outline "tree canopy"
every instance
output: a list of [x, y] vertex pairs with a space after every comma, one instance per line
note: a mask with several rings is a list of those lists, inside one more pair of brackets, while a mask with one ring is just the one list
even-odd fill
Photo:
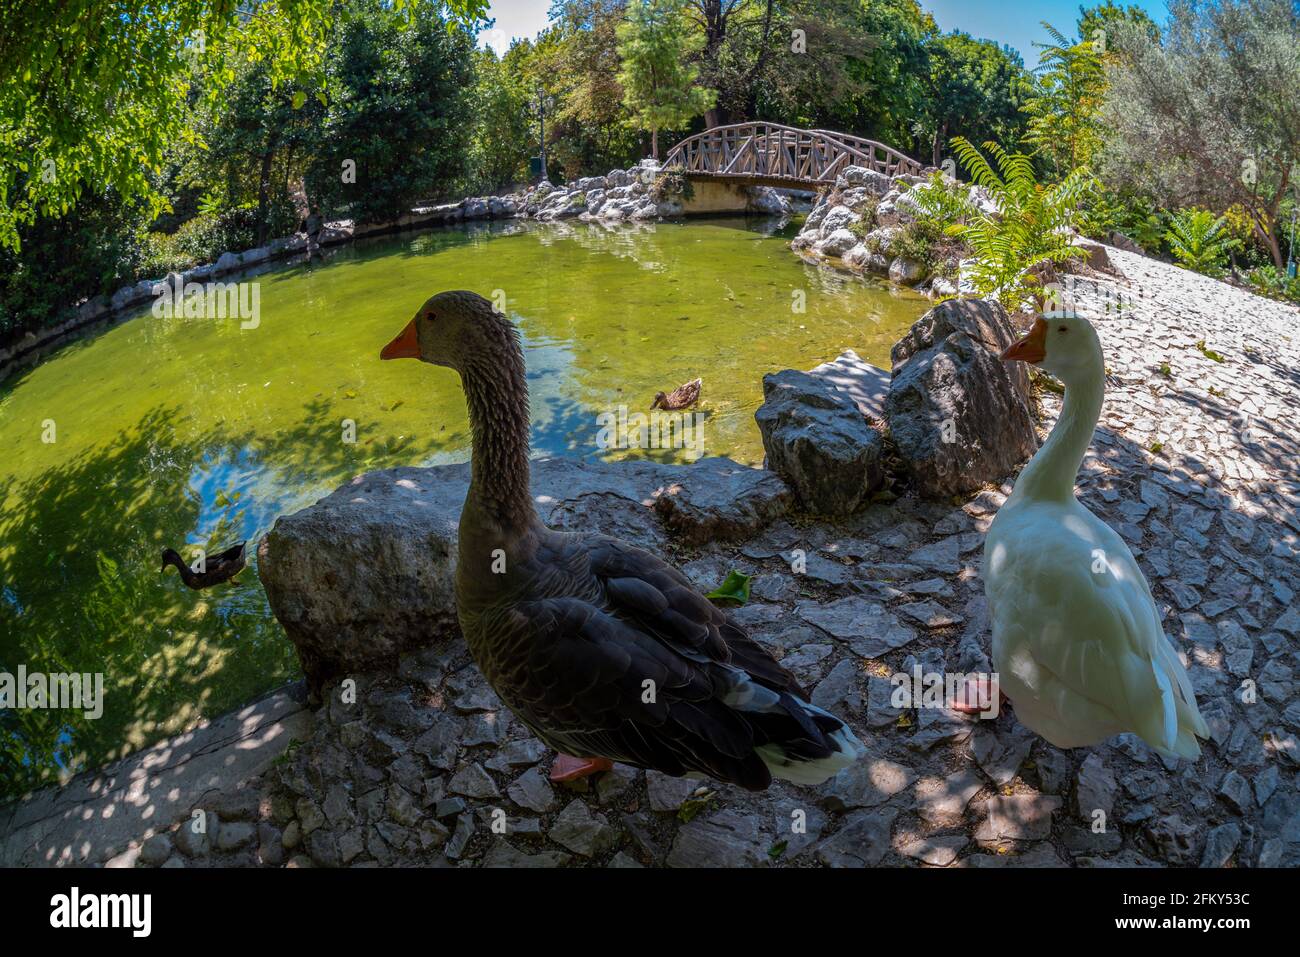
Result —
[[1220, 214], [1237, 205], [1248, 214], [1256, 239], [1265, 246], [1278, 269], [1284, 265], [1278, 217], [1289, 192], [1300, 179], [1300, 9], [1290, 0], [1222, 0], [1214, 4], [1174, 0], [1170, 22], [1159, 38], [1135, 23], [1122, 24], [1110, 41], [1122, 52], [1123, 62], [1109, 69], [1110, 84], [1102, 119], [1112, 133], [1102, 170], [1111, 180], [1146, 190], [1171, 206], [1201, 205]]
[[[155, 212], [165, 208], [167, 198], [154, 189], [152, 178], [160, 171], [169, 147], [197, 136], [188, 119], [197, 97], [217, 98], [235, 78], [241, 61], [263, 62], [267, 80], [273, 88], [296, 83], [301, 90], [317, 85], [324, 96], [322, 67], [335, 6], [326, 0], [283, 0], [241, 3], [236, 0], [74, 0], [54, 6], [46, 0], [0, 0], [0, 138], [0, 246], [18, 246], [18, 227], [39, 217], [68, 213], [86, 191], [112, 190], [125, 199], [144, 198]], [[426, 6], [443, 7], [470, 24], [480, 21], [488, 0], [410, 0], [399, 5], [414, 11]]]
[[686, 0], [629, 0], [624, 21], [617, 26], [618, 52], [623, 65], [618, 78], [623, 87], [623, 101], [635, 125], [652, 133], [652, 156], [658, 158], [658, 133], [661, 129], [682, 127], [716, 103], [717, 92], [698, 85], [699, 69], [689, 63], [689, 58], [704, 48], [704, 37], [691, 33], [684, 13]]

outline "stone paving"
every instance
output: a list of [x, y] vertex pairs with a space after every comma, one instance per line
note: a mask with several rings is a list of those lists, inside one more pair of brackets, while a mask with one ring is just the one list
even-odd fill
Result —
[[[1079, 478], [1080, 498], [1124, 535], [1152, 583], [1169, 637], [1186, 661], [1212, 736], [1197, 763], [1161, 759], [1131, 734], [1085, 750], [1060, 751], [1019, 725], [1011, 708], [989, 721], [938, 708], [892, 708], [893, 673], [987, 670], [988, 628], [979, 569], [984, 532], [1011, 486], [988, 487], [962, 502], [923, 502], [906, 493], [836, 525], [781, 519], [747, 542], [670, 548], [683, 570], [707, 591], [734, 568], [753, 574], [753, 601], [733, 613], [811, 689], [813, 702], [848, 719], [870, 754], [818, 789], [777, 783], [764, 794], [623, 767], [573, 785], [554, 785], [546, 777], [552, 755], [504, 710], [457, 641], [406, 657], [397, 673], [330, 687], [311, 729], [264, 774], [200, 802], [208, 828], [158, 821], [113, 862], [134, 865], [383, 866], [847, 866], [1015, 867], [1149, 865], [1300, 866], [1300, 564], [1300, 445], [1294, 432], [1300, 387], [1300, 311], [1140, 256], [1107, 248], [1123, 277], [1075, 289], [1076, 307], [1097, 322], [1107, 356], [1108, 392], [1102, 421]], [[1059, 397], [1043, 390], [1044, 433], [1059, 410]]]

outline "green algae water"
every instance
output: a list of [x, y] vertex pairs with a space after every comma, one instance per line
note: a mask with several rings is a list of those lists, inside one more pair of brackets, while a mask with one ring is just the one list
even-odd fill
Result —
[[[503, 303], [522, 331], [530, 379], [534, 454], [690, 461], [701, 452], [760, 465], [763, 452], [753, 413], [762, 400], [762, 374], [785, 368], [808, 368], [849, 348], [887, 369], [889, 348], [927, 304], [914, 294], [863, 283], [802, 262], [787, 249], [793, 226], [776, 232], [764, 220], [724, 219], [612, 228], [595, 225], [509, 223], [438, 230], [361, 243], [245, 279], [259, 283], [257, 326], [232, 318], [158, 318], [151, 310], [79, 341], [0, 386], [0, 672], [103, 673], [103, 716], [87, 720], [80, 710], [0, 710], [0, 795], [96, 766], [230, 709], [298, 674], [293, 649], [270, 613], [255, 572], [254, 541], [281, 514], [306, 506], [358, 472], [385, 467], [463, 461], [470, 455], [468, 421], [456, 373], [417, 362], [380, 362], [378, 353], [434, 292], [464, 287]], [[648, 411], [654, 394], [702, 376], [701, 434], [683, 449], [611, 448], [599, 439], [604, 416]], [[210, 550], [242, 538], [249, 539], [249, 566], [234, 583], [195, 593], [158, 568], [163, 547]]]

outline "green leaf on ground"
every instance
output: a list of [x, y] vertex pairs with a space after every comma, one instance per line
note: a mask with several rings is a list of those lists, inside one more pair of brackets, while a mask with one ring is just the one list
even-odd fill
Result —
[[750, 599], [750, 583], [752, 576], [741, 573], [733, 569], [728, 574], [723, 583], [716, 589], [705, 596], [712, 600], [728, 600], [743, 604]]
[[1207, 347], [1205, 340], [1200, 340], [1195, 344], [1200, 352], [1207, 358], [1217, 363], [1222, 363], [1226, 360], [1223, 355]]
[[699, 812], [707, 807], [709, 803], [715, 796], [716, 792], [711, 790], [702, 794], [688, 798], [680, 805], [677, 816], [681, 823], [689, 823]]

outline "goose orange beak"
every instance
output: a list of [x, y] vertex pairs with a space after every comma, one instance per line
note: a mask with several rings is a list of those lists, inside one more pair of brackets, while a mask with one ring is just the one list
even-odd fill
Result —
[[380, 355], [381, 360], [386, 360], [402, 358], [417, 358], [421, 356], [415, 320], [412, 320], [395, 339], [383, 348]]
[[1046, 356], [1045, 348], [1048, 328], [1044, 318], [1037, 317], [1029, 333], [1017, 341], [1002, 353], [1001, 358], [1005, 361], [1011, 361], [1015, 360], [1033, 363], [1041, 362]]

